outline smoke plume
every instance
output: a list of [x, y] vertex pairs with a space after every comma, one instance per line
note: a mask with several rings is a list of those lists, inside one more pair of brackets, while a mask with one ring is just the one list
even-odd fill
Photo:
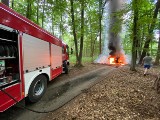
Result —
[[110, 54], [111, 55], [115, 55], [117, 56], [121, 51], [120, 38], [119, 34], [121, 31], [121, 24], [119, 24], [120, 20], [118, 16], [116, 14], [117, 11], [121, 9], [123, 1], [121, 0], [111, 0], [110, 3], [110, 10], [109, 15], [110, 13], [109, 25], [109, 29], [108, 33], [109, 37], [108, 48], [110, 51], [109, 55]]
[[[120, 8], [121, 10], [124, 4], [124, 0], [110, 0], [106, 5], [104, 11], [104, 16], [103, 14], [104, 20], [104, 24], [105, 22], [104, 29], [104, 34], [103, 32], [104, 36], [103, 35], [104, 44], [102, 54], [100, 55], [99, 56], [95, 61], [97, 63], [102, 63], [106, 64], [108, 59], [107, 59], [109, 55], [112, 55], [117, 56], [123, 52], [122, 48], [121, 47], [121, 40], [119, 35], [121, 31], [121, 27], [122, 25], [118, 23], [120, 23], [120, 19], [121, 18], [117, 17], [116, 12], [120, 10]], [[109, 19], [108, 17], [109, 15]]]

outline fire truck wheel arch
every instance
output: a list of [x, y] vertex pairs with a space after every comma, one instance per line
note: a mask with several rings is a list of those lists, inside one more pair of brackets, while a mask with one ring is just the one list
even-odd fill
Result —
[[42, 74], [45, 75], [48, 80], [50, 80], [50, 67], [46, 68], [42, 69], [42, 70], [40, 73], [39, 70], [28, 73], [26, 73], [24, 74], [25, 84], [25, 97], [27, 97], [29, 93], [29, 89], [32, 83], [36, 77]]
[[47, 79], [45, 75], [41, 74], [42, 75], [37, 76], [33, 81], [31, 84], [31, 86], [30, 86], [27, 99], [28, 101], [33, 103], [39, 101], [46, 91], [47, 87]]

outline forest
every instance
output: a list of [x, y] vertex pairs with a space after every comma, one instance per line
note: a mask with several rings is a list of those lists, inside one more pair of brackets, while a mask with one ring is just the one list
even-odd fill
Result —
[[[45, 120], [75, 120], [79, 119], [84, 120], [108, 120], [112, 119], [125, 120], [159, 120], [160, 116], [160, 25], [160, 0], [0, 0], [0, 30], [1, 28], [0, 36], [1, 44], [0, 55], [0, 96], [4, 99], [0, 99], [0, 118], [4, 120]], [[147, 59], [148, 53], [150, 55]]]
[[[8, 6], [19, 13], [32, 21], [52, 34], [66, 42], [69, 45], [70, 49], [73, 48], [73, 53], [70, 57], [76, 65], [81, 66], [86, 59], [90, 61], [90, 62], [94, 62], [101, 53], [102, 55], [106, 46], [110, 50], [114, 50], [112, 45], [115, 38], [120, 39], [119, 44], [125, 55], [129, 56], [130, 60], [129, 62], [130, 66], [130, 70], [136, 70], [136, 64], [141, 64], [142, 60], [146, 54], [146, 53], [150, 53], [153, 58], [155, 65], [159, 65], [160, 59], [160, 0], [117, 0], [120, 2], [116, 2], [115, 0], [1, 0], [1, 2]], [[115, 36], [117, 37], [111, 37], [111, 35]], [[108, 41], [106, 45], [106, 41]]]

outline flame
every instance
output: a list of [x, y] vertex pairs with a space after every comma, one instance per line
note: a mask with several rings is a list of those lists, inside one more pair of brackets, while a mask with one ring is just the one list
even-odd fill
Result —
[[108, 58], [108, 64], [115, 65], [115, 64], [118, 65], [123, 65], [127, 64], [126, 61], [125, 56], [126, 55], [122, 54], [117, 56], [116, 55], [112, 56], [114, 55], [110, 55]]
[[116, 58], [111, 57], [109, 60], [110, 64], [115, 64], [115, 61], [114, 63], [115, 59]]

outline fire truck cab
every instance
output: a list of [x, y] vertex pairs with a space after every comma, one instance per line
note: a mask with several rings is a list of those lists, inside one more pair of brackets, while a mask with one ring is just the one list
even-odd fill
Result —
[[40, 27], [26, 18], [22, 16], [6, 6], [0, 3], [0, 112], [4, 111], [21, 100], [25, 98], [31, 102], [36, 102], [41, 99], [41, 98], [46, 91], [47, 87], [47, 82], [52, 80], [63, 72], [68, 73], [69, 58], [68, 49], [68, 45], [63, 42]]

